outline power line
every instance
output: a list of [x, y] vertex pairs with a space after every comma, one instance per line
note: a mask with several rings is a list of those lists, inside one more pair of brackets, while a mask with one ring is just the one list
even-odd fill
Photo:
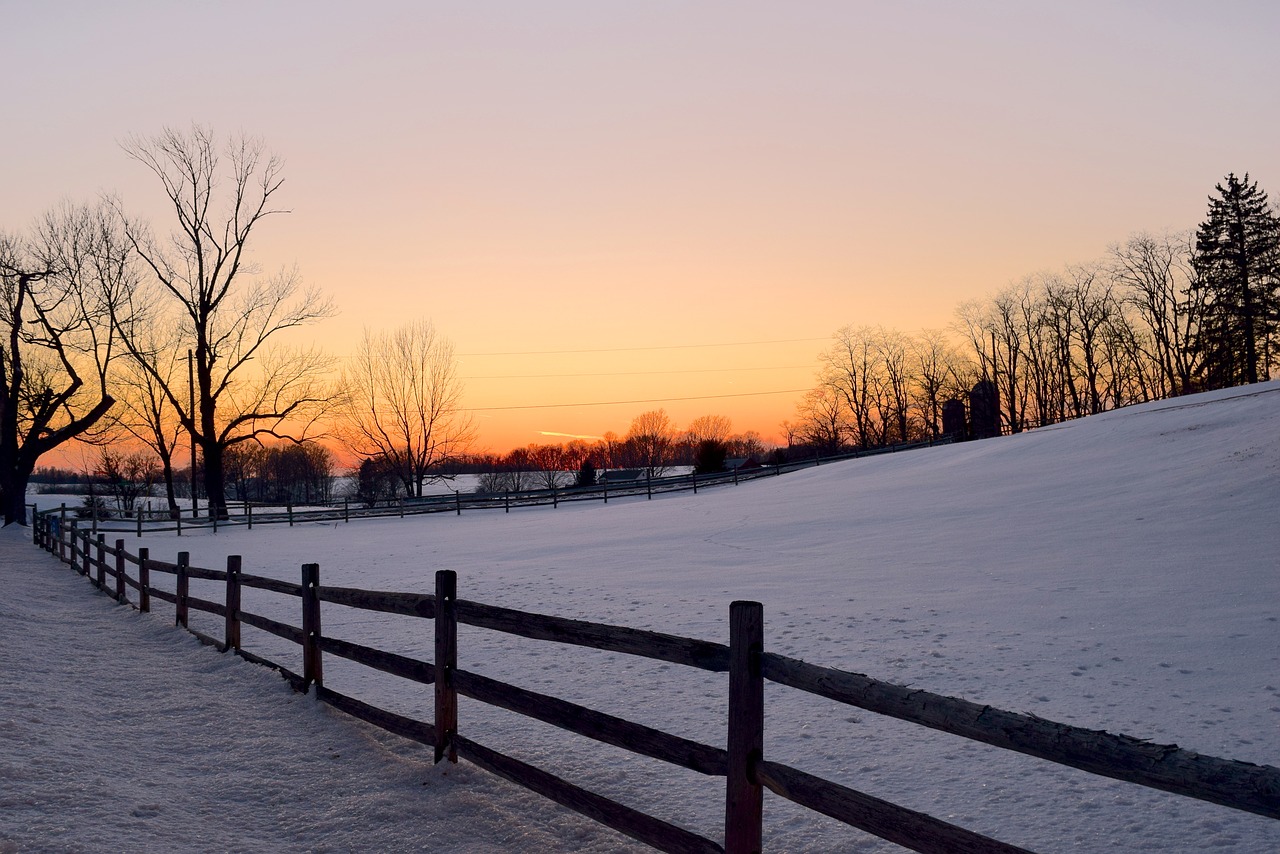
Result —
[[629, 352], [705, 348], [751, 346], [773, 344], [814, 342], [831, 340], [825, 337], [819, 338], [784, 339], [738, 342], [708, 343], [638, 347], [603, 348], [570, 350], [516, 351], [456, 354], [460, 357], [485, 357], [539, 355], [556, 355]]
[[687, 369], [681, 370], [620, 372], [580, 373], [503, 375], [487, 375], [465, 376], [460, 379], [473, 380], [505, 379], [613, 377], [683, 374], [758, 371], [804, 369], [811, 369], [813, 365], [772, 366], [766, 367], [744, 368]]
[[466, 407], [471, 412], [481, 412], [559, 408], [581, 408], [601, 406], [627, 405], [725, 399], [732, 398], [803, 393], [810, 389], [786, 390], [702, 396], [649, 399], [578, 403], [528, 405], [488, 407]]

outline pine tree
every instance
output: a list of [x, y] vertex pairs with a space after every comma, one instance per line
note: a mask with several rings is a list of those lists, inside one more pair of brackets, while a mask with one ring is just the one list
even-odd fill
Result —
[[1277, 334], [1280, 330], [1280, 219], [1268, 204], [1268, 197], [1246, 173], [1242, 181], [1231, 172], [1223, 184], [1216, 185], [1217, 196], [1209, 196], [1208, 218], [1198, 227], [1193, 265], [1196, 275], [1192, 288], [1201, 291], [1205, 308], [1199, 336], [1193, 345], [1203, 358], [1206, 384], [1211, 388], [1257, 382], [1261, 376], [1264, 380], [1279, 360]]

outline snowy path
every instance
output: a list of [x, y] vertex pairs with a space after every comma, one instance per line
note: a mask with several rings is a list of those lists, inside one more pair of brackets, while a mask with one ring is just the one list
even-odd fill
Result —
[[0, 842], [0, 854], [37, 852], [166, 851], [288, 852], [297, 851], [616, 851], [630, 848], [627, 840], [466, 764], [432, 766], [426, 750], [376, 731], [293, 692], [274, 673], [203, 646], [158, 615], [142, 615], [94, 592], [85, 580], [30, 545], [26, 530], [0, 530]]

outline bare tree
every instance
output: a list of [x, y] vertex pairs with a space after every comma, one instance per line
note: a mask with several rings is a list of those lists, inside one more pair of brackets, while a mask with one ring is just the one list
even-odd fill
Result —
[[705, 415], [694, 418], [690, 421], [684, 432], [684, 442], [694, 448], [700, 443], [708, 440], [723, 443], [727, 443], [732, 433], [732, 422], [730, 418], [720, 415]]
[[753, 430], [749, 430], [729, 437], [726, 442], [730, 455], [741, 458], [754, 458], [758, 459], [764, 455], [765, 449], [764, 441], [759, 433]]
[[[314, 289], [302, 289], [296, 269], [264, 277], [250, 259], [249, 247], [265, 219], [286, 212], [274, 205], [283, 182], [280, 159], [266, 152], [261, 142], [247, 137], [231, 138], [221, 150], [210, 129], [194, 125], [188, 133], [168, 128], [153, 138], [132, 138], [123, 145], [127, 153], [158, 177], [176, 220], [167, 241], [156, 240], [144, 224], [125, 218], [127, 235], [151, 275], [151, 299], [137, 303], [141, 323], [116, 320], [130, 353], [163, 391], [184, 429], [193, 436], [202, 456], [211, 515], [227, 516], [223, 456], [227, 447], [267, 435], [291, 441], [304, 441], [330, 395], [322, 380], [329, 361], [317, 351], [277, 347], [278, 334], [333, 314], [331, 302]], [[178, 329], [192, 356], [195, 401], [189, 400], [186, 378], [161, 371], [140, 330], [164, 323]]]
[[962, 358], [941, 330], [924, 330], [910, 341], [910, 354], [913, 364], [918, 409], [921, 413], [928, 439], [936, 439], [941, 435], [942, 419], [942, 406], [948, 399], [962, 397], [968, 390], [965, 380], [968, 376], [962, 363]]
[[435, 467], [463, 456], [475, 434], [469, 414], [461, 407], [463, 387], [457, 373], [452, 345], [437, 333], [431, 322], [424, 320], [405, 325], [391, 332], [376, 334], [367, 331], [344, 376], [344, 394], [338, 410], [337, 436], [355, 455], [366, 458], [383, 458], [402, 481], [407, 495], [421, 498], [425, 482], [446, 477], [432, 472]]
[[136, 450], [130, 452], [114, 447], [105, 446], [98, 449], [97, 469], [93, 473], [103, 484], [107, 491], [115, 500], [117, 507], [125, 518], [131, 517], [138, 511], [141, 499], [150, 496], [152, 487], [158, 474], [154, 460], [147, 452]]
[[817, 452], [830, 454], [839, 451], [843, 443], [843, 437], [848, 430], [841, 399], [841, 391], [828, 382], [820, 381], [816, 387], [805, 394], [797, 408], [794, 437]]
[[1162, 379], [1161, 395], [1178, 396], [1192, 391], [1201, 369], [1201, 361], [1194, 347], [1203, 310], [1204, 291], [1192, 287], [1192, 238], [1187, 233], [1154, 235], [1144, 234], [1133, 235], [1123, 244], [1112, 246], [1110, 250], [1111, 274], [1124, 290], [1123, 300], [1134, 307], [1150, 334], [1151, 346], [1149, 356], [1159, 367]]
[[1102, 338], [1118, 311], [1118, 306], [1113, 298], [1110, 280], [1093, 265], [1072, 265], [1068, 270], [1071, 286], [1069, 291], [1077, 321], [1075, 329], [1075, 341], [1078, 357], [1077, 374], [1081, 377], [1087, 397], [1087, 414], [1093, 414], [1103, 410], [1102, 387], [1105, 381], [1102, 375]]
[[[820, 381], [834, 396], [838, 404], [848, 411], [853, 430], [853, 443], [859, 447], [869, 447], [878, 443], [882, 432], [875, 419], [875, 398], [877, 363], [874, 344], [876, 331], [866, 327], [856, 328], [845, 326], [835, 332], [832, 346], [821, 355], [822, 375]], [[808, 413], [802, 419], [811, 426], [823, 425], [820, 433], [823, 443], [836, 441], [832, 450], [840, 444], [838, 435], [832, 435], [833, 420], [825, 399], [815, 399], [804, 402]]]
[[664, 408], [642, 413], [633, 419], [627, 436], [627, 443], [631, 445], [639, 465], [645, 468], [651, 476], [661, 475], [670, 464], [671, 454], [675, 439], [675, 430]]
[[98, 426], [115, 402], [109, 388], [109, 375], [119, 351], [109, 320], [132, 286], [129, 250], [106, 207], [75, 207], [66, 205], [42, 218], [27, 241], [0, 235], [0, 495], [5, 525], [24, 522], [26, 486], [40, 456]]
[[879, 369], [871, 374], [872, 385], [876, 389], [875, 398], [877, 405], [882, 441], [886, 444], [893, 441], [905, 443], [910, 440], [910, 387], [914, 379], [908, 355], [908, 340], [899, 330], [882, 328], [876, 330], [873, 343]]
[[1001, 416], [1011, 432], [1017, 433], [1023, 430], [1028, 392], [1024, 367], [1027, 345], [1025, 333], [1028, 303], [1034, 298], [1033, 282], [1028, 279], [1003, 289], [987, 302], [970, 302], [961, 305], [958, 310], [961, 329], [972, 346], [979, 361], [983, 379], [994, 383], [998, 390], [1003, 410]]
[[569, 465], [563, 445], [555, 444], [530, 444], [527, 449], [527, 458], [534, 484], [539, 488], [551, 490], [561, 488], [572, 481], [572, 471], [577, 467]]
[[185, 359], [178, 361], [179, 350], [173, 346], [149, 348], [153, 364], [150, 369], [145, 368], [135, 359], [123, 360], [114, 385], [120, 405], [115, 415], [118, 426], [149, 448], [160, 462], [160, 475], [164, 484], [169, 518], [176, 518], [180, 512], [177, 500], [174, 472], [174, 463], [184, 432], [176, 413], [164, 392], [164, 385], [155, 378], [164, 376], [167, 382], [176, 383], [179, 369], [185, 369]]

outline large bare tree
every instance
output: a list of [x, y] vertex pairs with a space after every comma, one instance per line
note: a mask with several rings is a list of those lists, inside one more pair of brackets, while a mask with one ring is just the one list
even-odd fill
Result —
[[[283, 184], [281, 159], [267, 152], [259, 140], [235, 136], [220, 145], [209, 129], [194, 125], [189, 132], [167, 129], [155, 137], [129, 139], [123, 148], [159, 179], [174, 219], [167, 240], [157, 240], [145, 224], [126, 219], [126, 233], [149, 273], [152, 287], [140, 323], [118, 324], [131, 354], [162, 390], [183, 428], [192, 435], [203, 458], [204, 480], [211, 515], [226, 516], [223, 452], [230, 446], [267, 435], [293, 441], [304, 441], [330, 396], [323, 380], [329, 363], [317, 350], [280, 347], [279, 333], [331, 315], [332, 303], [315, 290], [302, 288], [296, 269], [264, 277], [248, 253], [263, 221], [284, 212], [275, 199]], [[179, 342], [191, 353], [194, 393], [189, 395], [187, 374], [166, 372], [141, 330], [165, 323], [180, 331]]]
[[27, 240], [0, 235], [0, 398], [0, 495], [5, 525], [25, 520], [25, 488], [39, 458], [66, 442], [83, 435], [100, 423], [114, 404], [107, 377], [119, 352], [110, 321], [133, 283], [128, 246], [106, 206], [78, 207], [66, 205], [40, 219]]
[[437, 333], [431, 322], [422, 319], [384, 334], [366, 331], [356, 353], [344, 375], [344, 394], [338, 412], [337, 435], [351, 452], [365, 459], [383, 459], [401, 480], [409, 497], [422, 497], [424, 484], [439, 476], [432, 471], [441, 464], [457, 459], [466, 451], [475, 434], [471, 417], [462, 407], [463, 387], [457, 371], [451, 343]]

